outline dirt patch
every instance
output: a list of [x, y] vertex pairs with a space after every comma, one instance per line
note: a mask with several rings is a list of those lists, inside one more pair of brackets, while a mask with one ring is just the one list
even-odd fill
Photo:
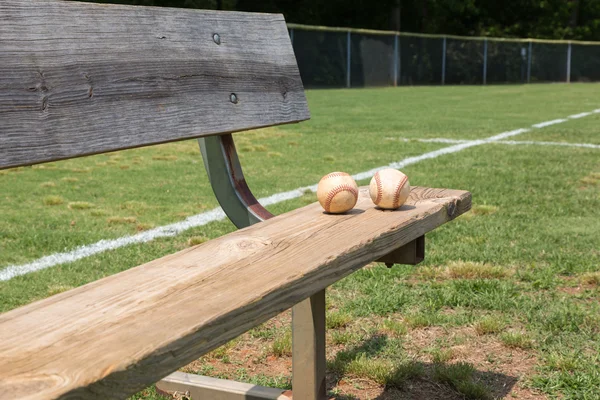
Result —
[[560, 279], [571, 284], [567, 286], [559, 286], [555, 289], [559, 292], [564, 293], [575, 298], [574, 300], [582, 300], [588, 302], [597, 301], [598, 291], [595, 290], [598, 286], [595, 281], [597, 278], [600, 282], [600, 275], [596, 278], [596, 273], [592, 274], [585, 274], [580, 277], [564, 277]]
[[585, 291], [585, 288], [581, 287], [582, 286], [578, 286], [576, 287], [562, 287], [556, 288], [559, 290], [558, 291], [571, 295], [578, 295]]
[[[473, 364], [476, 370], [473, 378], [487, 387], [495, 398], [548, 399], [543, 395], [521, 385], [522, 377], [533, 375], [537, 360], [533, 351], [506, 347], [495, 335], [477, 335], [473, 327], [444, 328], [435, 326], [411, 330], [403, 336], [402, 345], [407, 356], [421, 364], [424, 372], [420, 377], [408, 380], [401, 388], [386, 387], [369, 379], [350, 375], [340, 375], [330, 371], [327, 376], [328, 388], [332, 399], [342, 400], [357, 399], [397, 400], [420, 399], [457, 400], [465, 398], [449, 386], [435, 381], [433, 371], [435, 367], [432, 348], [449, 353], [447, 363], [467, 362]], [[185, 371], [223, 378], [239, 380], [254, 376], [278, 377], [280, 382], [290, 382], [292, 371], [292, 359], [288, 356], [276, 357], [272, 351], [272, 343], [289, 328], [291, 321], [291, 312], [285, 312], [257, 329], [243, 335], [228, 347], [213, 352], [187, 366]], [[328, 345], [327, 356], [329, 360], [335, 359], [337, 353], [351, 348], [358, 343], [350, 343], [346, 345]], [[377, 322], [359, 319], [352, 325], [341, 330], [366, 329], [366, 325], [378, 326]]]
[[475, 378], [487, 386], [496, 398], [512, 397], [524, 399], [547, 399], [547, 396], [538, 393], [524, 387], [521, 383], [523, 377], [532, 375], [538, 362], [534, 352], [520, 349], [507, 348], [495, 335], [477, 335], [473, 327], [462, 327], [449, 329], [438, 327], [430, 327], [411, 331], [405, 346], [408, 353], [413, 355], [416, 359], [426, 362], [434, 362], [431, 354], [424, 353], [423, 349], [435, 347], [443, 347], [450, 351], [451, 357], [449, 363], [464, 362], [473, 364], [477, 370]]

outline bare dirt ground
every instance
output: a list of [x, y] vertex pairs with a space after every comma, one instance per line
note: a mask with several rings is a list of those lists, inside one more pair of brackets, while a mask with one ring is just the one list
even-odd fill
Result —
[[[537, 361], [534, 351], [506, 347], [495, 335], [478, 335], [473, 327], [444, 328], [440, 327], [425, 327], [408, 331], [403, 337], [403, 348], [407, 355], [422, 365], [425, 372], [421, 377], [408, 380], [402, 387], [386, 387], [367, 378], [350, 374], [341, 376], [332, 372], [328, 373], [327, 379], [330, 398], [338, 400], [353, 399], [401, 400], [424, 399], [456, 400], [465, 399], [464, 395], [458, 392], [448, 385], [436, 382], [433, 376], [433, 358], [422, 350], [439, 345], [440, 340], [449, 345], [445, 348], [448, 364], [459, 362], [471, 363], [476, 369], [474, 379], [487, 387], [494, 399], [548, 399], [545, 395], [536, 392], [523, 385], [523, 377], [533, 374]], [[238, 380], [254, 376], [274, 377], [286, 382], [290, 379], [292, 371], [292, 361], [290, 355], [277, 356], [272, 353], [274, 338], [263, 338], [247, 333], [227, 347], [219, 349], [186, 367], [185, 371]], [[283, 331], [291, 323], [291, 315], [287, 311], [264, 325], [265, 330]], [[329, 344], [327, 351], [328, 360], [334, 359], [338, 352], [344, 350], [347, 346]], [[355, 321], [351, 328], [360, 329], [361, 321]], [[382, 335], [388, 334], [383, 330]]]

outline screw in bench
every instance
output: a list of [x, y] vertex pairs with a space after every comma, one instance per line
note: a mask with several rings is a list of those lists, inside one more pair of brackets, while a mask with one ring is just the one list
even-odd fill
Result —
[[213, 36], [213, 41], [218, 45], [222, 44], [221, 43], [221, 39], [219, 34], [218, 33], [214, 33]]
[[230, 95], [230, 99], [231, 103], [236, 104], [240, 101], [239, 100], [236, 94], [235, 93], [231, 93]]

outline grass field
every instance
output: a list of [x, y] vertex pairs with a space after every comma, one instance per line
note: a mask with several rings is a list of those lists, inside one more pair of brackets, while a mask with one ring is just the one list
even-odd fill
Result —
[[[328, 292], [328, 381], [333, 399], [481, 399], [504, 398], [537, 399], [600, 399], [600, 149], [546, 145], [489, 143], [403, 167], [413, 185], [471, 190], [474, 210], [428, 235], [425, 262], [416, 267], [371, 265], [336, 284]], [[314, 184], [324, 173], [339, 170], [355, 174], [450, 145], [418, 140], [436, 138], [475, 140], [600, 108], [600, 84], [475, 87], [433, 87], [308, 91], [312, 121], [235, 135], [237, 146], [250, 186], [259, 197]], [[217, 207], [194, 140], [0, 172], [0, 269], [80, 246], [149, 230]], [[8, 310], [69, 289], [232, 231], [232, 223], [220, 221], [185, 231], [179, 235], [136, 244], [0, 282], [0, 312]], [[186, 367], [185, 371], [289, 388], [291, 371], [289, 313], [284, 314]], [[522, 133], [510, 140], [600, 144], [600, 113]], [[312, 192], [302, 197], [268, 207], [277, 214], [316, 200]], [[135, 397], [158, 398], [151, 388]]]

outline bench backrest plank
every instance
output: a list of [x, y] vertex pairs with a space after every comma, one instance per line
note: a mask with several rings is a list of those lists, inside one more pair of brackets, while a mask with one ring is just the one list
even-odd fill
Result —
[[[0, 5], [0, 169], [209, 135], [220, 134], [304, 120], [309, 118], [305, 95], [284, 19], [282, 15], [94, 4], [49, 0], [1, 0]], [[219, 34], [220, 44], [213, 37]], [[238, 101], [231, 101], [232, 92]]]

